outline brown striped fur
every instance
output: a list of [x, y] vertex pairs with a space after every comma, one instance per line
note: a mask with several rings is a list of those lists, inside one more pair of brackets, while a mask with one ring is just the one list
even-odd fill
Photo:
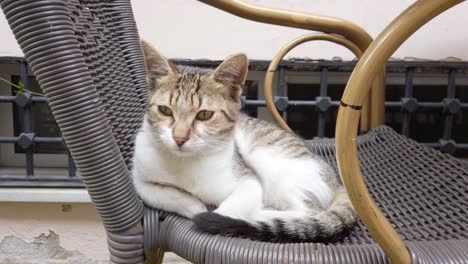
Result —
[[[142, 41], [147, 63], [149, 94], [149, 106], [147, 118], [150, 124], [159, 124], [171, 127], [175, 136], [183, 135], [192, 138], [201, 137], [200, 131], [215, 137], [219, 140], [225, 142], [232, 140], [232, 133], [235, 127], [240, 112], [239, 97], [242, 91], [242, 84], [246, 79], [248, 60], [244, 54], [237, 54], [230, 57], [221, 65], [216, 70], [202, 69], [191, 67], [177, 67], [171, 64], [147, 43]], [[207, 121], [199, 122], [195, 120], [196, 114], [202, 110], [207, 110], [215, 112], [213, 117]], [[158, 111], [158, 105], [168, 106], [173, 112], [173, 117], [165, 116]]]

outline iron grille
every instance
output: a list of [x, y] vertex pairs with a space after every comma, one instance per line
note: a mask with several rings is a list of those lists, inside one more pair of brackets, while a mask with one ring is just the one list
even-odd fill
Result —
[[[398, 101], [394, 100], [385, 102], [386, 112], [396, 111], [402, 115], [401, 126], [396, 128], [402, 134], [409, 137], [415, 136], [410, 132], [415, 129], [413, 119], [416, 112], [437, 111], [443, 114], [443, 131], [437, 141], [422, 143], [450, 154], [462, 153], [462, 156], [468, 156], [468, 142], [456, 142], [453, 136], [454, 132], [454, 117], [465, 114], [468, 107], [468, 103], [461, 102], [468, 98], [457, 98], [457, 76], [462, 75], [467, 76], [468, 63], [462, 62], [389, 62], [386, 66], [387, 72], [397, 72], [405, 75], [404, 94]], [[42, 137], [37, 135], [31, 126], [32, 120], [31, 106], [35, 104], [47, 104], [46, 98], [28, 93], [17, 93], [10, 96], [0, 96], [0, 103], [12, 104], [16, 108], [16, 112], [22, 116], [22, 130], [12, 137], [0, 136], [0, 143], [13, 144], [23, 152], [26, 163], [24, 176], [10, 175], [0, 175], [0, 186], [15, 187], [84, 187], [77, 173], [75, 165], [61, 137]], [[330, 118], [331, 113], [336, 113], [339, 103], [339, 99], [330, 97], [329, 75], [338, 72], [345, 72], [350, 73], [357, 62], [325, 61], [284, 61], [279, 67], [277, 82], [277, 94], [274, 99], [276, 105], [285, 118], [291, 109], [303, 107], [310, 107], [316, 110], [317, 117], [316, 132], [313, 136], [322, 137], [330, 136], [330, 125], [335, 123], [335, 117]], [[63, 150], [68, 156], [68, 174], [60, 176], [36, 176], [34, 169], [34, 145], [39, 143], [56, 144], [63, 146]], [[417, 73], [423, 71], [436, 71], [447, 75], [447, 82], [444, 96], [438, 101], [418, 101], [414, 94], [414, 78]], [[287, 90], [287, 75], [292, 72], [319, 73], [320, 79], [318, 93], [313, 99], [307, 100], [292, 99]], [[242, 107], [253, 115], [257, 115], [257, 109], [265, 106], [265, 101], [257, 98], [251, 91], [241, 98]], [[25, 60], [21, 58], [1, 57], [0, 62], [16, 63], [20, 65], [19, 78], [28, 89], [28, 69]], [[215, 68], [221, 61], [204, 61], [174, 60], [176, 64], [190, 65]], [[269, 61], [251, 61], [250, 71], [265, 71], [269, 65]], [[258, 92], [258, 80], [249, 80], [248, 86], [256, 86]]]

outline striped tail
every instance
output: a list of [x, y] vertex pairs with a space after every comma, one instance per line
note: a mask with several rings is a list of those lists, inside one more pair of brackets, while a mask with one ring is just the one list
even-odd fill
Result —
[[340, 188], [336, 193], [333, 201], [329, 208], [323, 211], [309, 216], [293, 218], [289, 218], [273, 217], [264, 221], [250, 222], [225, 216], [212, 212], [207, 212], [196, 215], [192, 220], [197, 228], [204, 232], [212, 234], [218, 234], [226, 236], [246, 238], [259, 241], [278, 243], [317, 242], [325, 242], [330, 243], [341, 239], [348, 233], [357, 221], [357, 217], [347, 194], [344, 188]]

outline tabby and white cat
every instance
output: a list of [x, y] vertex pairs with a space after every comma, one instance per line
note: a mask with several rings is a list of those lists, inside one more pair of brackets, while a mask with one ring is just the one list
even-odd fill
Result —
[[[256, 240], [274, 242], [331, 241], [340, 237], [355, 224], [356, 216], [347, 194], [335, 172], [330, 166], [308, 148], [304, 140], [267, 122], [252, 118], [240, 113], [240, 96], [248, 69], [248, 59], [243, 53], [229, 57], [215, 70], [174, 66], [147, 43], [142, 42], [148, 73], [149, 105], [141, 131], [137, 134], [132, 175], [135, 187], [142, 200], [148, 205], [192, 219], [198, 229], [209, 233], [250, 238]], [[215, 206], [215, 211], [208, 210], [209, 206]]]

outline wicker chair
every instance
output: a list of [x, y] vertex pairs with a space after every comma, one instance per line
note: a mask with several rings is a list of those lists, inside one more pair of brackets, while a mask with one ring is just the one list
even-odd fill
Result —
[[[310, 142], [312, 148], [322, 155], [341, 172], [345, 184], [364, 223], [359, 223], [351, 233], [339, 243], [331, 244], [306, 243], [296, 244], [277, 244], [257, 242], [244, 239], [208, 235], [197, 231], [189, 220], [145, 207], [138, 198], [132, 185], [129, 170], [133, 146], [133, 138], [141, 123], [147, 101], [144, 60], [129, 1], [27, 0], [0, 0], [1, 6], [30, 66], [48, 99], [50, 106], [108, 234], [108, 242], [112, 263], [125, 263], [160, 262], [164, 251], [171, 251], [195, 263], [391, 263], [379, 243], [394, 262], [409, 262], [411, 258], [414, 263], [468, 263], [468, 164], [417, 143], [398, 134], [388, 127], [380, 126], [359, 137], [348, 131], [356, 131], [361, 107], [369, 89], [361, 84], [373, 79], [383, 67], [385, 58], [373, 64], [372, 52], [365, 53], [357, 68], [358, 73], [369, 62], [373, 72], [364, 72], [362, 79], [352, 78], [343, 99], [337, 133], [338, 168], [335, 157], [335, 141], [330, 139], [317, 139]], [[361, 204], [356, 192], [366, 195], [368, 191], [352, 184], [362, 179], [356, 154], [357, 146], [365, 182], [377, 204], [374, 213], [380, 210], [392, 225], [384, 226], [390, 230], [379, 233], [375, 225], [380, 220], [367, 214], [365, 200]], [[389, 246], [384, 237], [395, 230], [403, 240], [408, 250]], [[427, 14], [415, 22], [414, 30], [428, 20]], [[434, 15], [458, 1], [439, 1], [450, 3], [429, 14]], [[400, 239], [396, 235], [391, 237], [397, 246]], [[337, 28], [328, 27], [326, 31], [337, 33]], [[370, 44], [361, 42], [363, 51]], [[356, 98], [348, 92], [358, 90]], [[369, 49], [378, 50], [378, 42]], [[375, 237], [379, 244], [374, 241], [370, 234]], [[377, 39], [385, 42], [385, 37]]]

